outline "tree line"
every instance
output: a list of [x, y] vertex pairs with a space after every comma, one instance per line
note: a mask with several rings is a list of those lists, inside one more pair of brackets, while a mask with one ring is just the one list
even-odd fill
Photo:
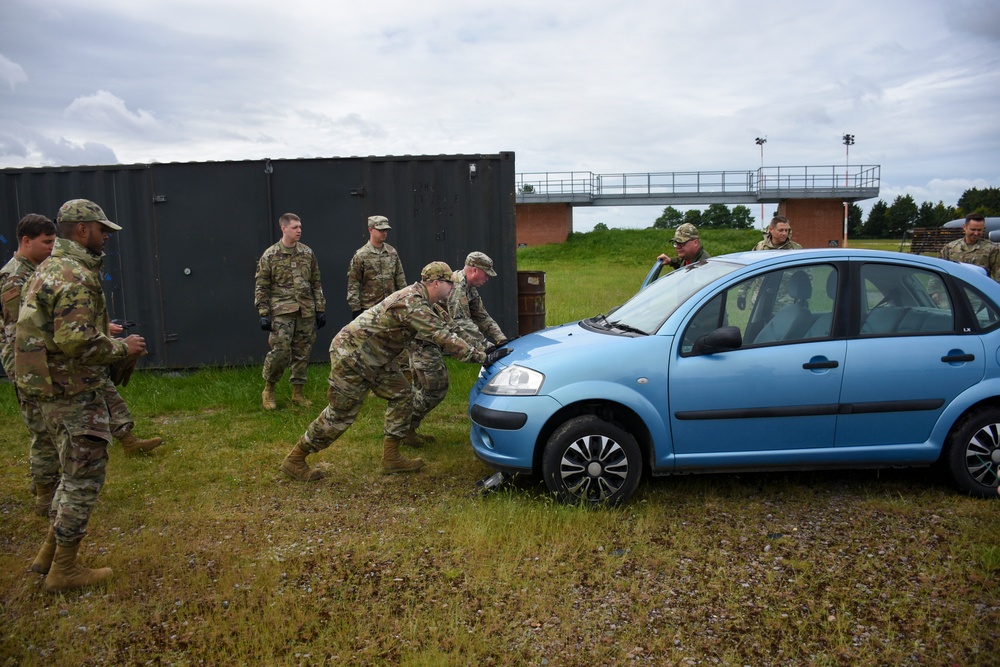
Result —
[[[1000, 188], [972, 188], [963, 193], [955, 206], [946, 206], [941, 200], [937, 203], [925, 202], [918, 206], [911, 195], [898, 195], [890, 205], [880, 199], [872, 206], [867, 218], [863, 220], [863, 210], [856, 204], [850, 204], [848, 214], [849, 235], [854, 238], [901, 238], [907, 230], [917, 227], [939, 227], [951, 220], [963, 218], [970, 213], [980, 213], [987, 217], [1000, 216]], [[694, 209], [682, 212], [671, 206], [667, 206], [651, 227], [659, 229], [674, 228], [683, 223], [691, 223], [701, 228], [715, 228], [748, 229], [753, 227], [751, 209], [742, 205], [736, 205], [731, 211], [726, 204], [711, 204], [704, 212]], [[598, 223], [594, 229], [608, 228], [602, 223]]]

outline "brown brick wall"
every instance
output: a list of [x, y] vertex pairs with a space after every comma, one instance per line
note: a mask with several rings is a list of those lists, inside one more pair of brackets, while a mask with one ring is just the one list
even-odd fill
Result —
[[844, 206], [842, 200], [826, 200], [809, 199], [805, 200], [786, 200], [779, 203], [777, 211], [779, 215], [783, 215], [788, 218], [792, 228], [793, 239], [805, 248], [818, 248], [842, 245], [844, 216]]
[[541, 204], [517, 204], [515, 208], [516, 240], [518, 247], [525, 246], [534, 246], [551, 243], [561, 243], [566, 241], [573, 230], [573, 223], [572, 206], [566, 203], [545, 203]]

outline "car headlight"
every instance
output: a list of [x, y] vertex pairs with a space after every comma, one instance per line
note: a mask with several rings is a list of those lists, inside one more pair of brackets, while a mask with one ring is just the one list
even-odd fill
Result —
[[482, 391], [485, 394], [507, 396], [526, 396], [537, 395], [544, 380], [544, 375], [540, 372], [514, 364], [504, 369], [493, 377], [485, 386]]

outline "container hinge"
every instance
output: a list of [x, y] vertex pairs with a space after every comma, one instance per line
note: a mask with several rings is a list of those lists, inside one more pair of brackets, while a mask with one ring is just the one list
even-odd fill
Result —
[[163, 203], [167, 202], [167, 196], [160, 194], [153, 194], [152, 200], [154, 204], [159, 203]]

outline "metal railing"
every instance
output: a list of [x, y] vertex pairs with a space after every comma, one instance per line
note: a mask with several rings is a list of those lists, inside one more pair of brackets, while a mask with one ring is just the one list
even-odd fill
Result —
[[592, 204], [648, 203], [641, 200], [701, 202], [713, 198], [734, 201], [756, 202], [777, 199], [837, 196], [847, 199], [862, 199], [878, 196], [880, 166], [833, 166], [766, 167], [749, 171], [710, 171], [595, 174], [591, 172], [544, 172], [515, 174], [515, 181], [518, 203], [549, 201]]

